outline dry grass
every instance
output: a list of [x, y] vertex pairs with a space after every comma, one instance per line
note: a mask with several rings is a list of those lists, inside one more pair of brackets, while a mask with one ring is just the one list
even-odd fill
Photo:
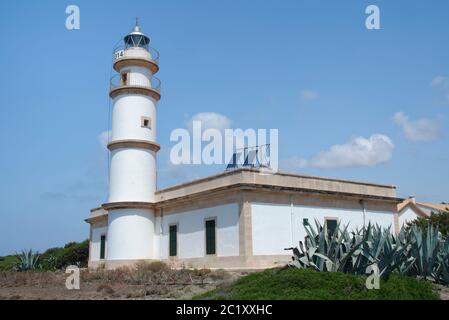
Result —
[[98, 269], [93, 271], [86, 270], [82, 272], [82, 280], [88, 282], [99, 280], [104, 281], [125, 283], [132, 285], [202, 285], [219, 281], [224, 281], [230, 278], [231, 274], [223, 270], [212, 271], [209, 269], [173, 269], [162, 262], [138, 262], [132, 267], [122, 267], [114, 270]]
[[105, 293], [111, 295], [115, 292], [113, 288], [109, 284], [105, 283], [103, 283], [98, 286], [96, 291], [99, 292]]
[[0, 299], [137, 299], [189, 299], [193, 296], [215, 288], [220, 284], [231, 281], [237, 278], [238, 274], [233, 274], [222, 270], [212, 271], [208, 269], [173, 269], [161, 262], [140, 262], [131, 267], [124, 267], [111, 270], [100, 268], [94, 270], [82, 269], [80, 282], [81, 290], [66, 290], [65, 281], [68, 275], [64, 271], [48, 272], [0, 272]]
[[44, 272], [7, 272], [0, 272], [0, 287], [10, 287], [33, 286], [44, 287], [52, 284], [59, 283], [62, 278], [63, 272], [52, 272], [48, 271]]

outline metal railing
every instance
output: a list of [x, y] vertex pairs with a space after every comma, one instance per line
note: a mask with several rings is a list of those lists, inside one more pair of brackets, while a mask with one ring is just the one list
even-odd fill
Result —
[[136, 47], [131, 47], [123, 45], [119, 45], [121, 46], [116, 47], [113, 52], [113, 61], [123, 58], [142, 57], [142, 52], [146, 53], [147, 58], [153, 61], [157, 64], [159, 63], [159, 52], [155, 49], [147, 45], [146, 46]]
[[236, 149], [231, 158], [226, 168], [226, 171], [234, 169], [243, 168], [266, 168], [270, 167], [270, 144], [265, 144], [259, 146], [249, 147], [245, 147], [240, 149]]
[[110, 89], [111, 91], [115, 89], [121, 88], [132, 87], [138, 87], [142, 88], [151, 89], [160, 93], [161, 87], [161, 81], [157, 77], [153, 76], [150, 79], [146, 78], [137, 78], [130, 76], [124, 77], [120, 74], [116, 74], [111, 78], [110, 83]]

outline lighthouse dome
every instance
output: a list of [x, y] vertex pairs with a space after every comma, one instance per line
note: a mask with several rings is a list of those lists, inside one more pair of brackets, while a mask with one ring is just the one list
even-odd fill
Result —
[[127, 48], [130, 47], [136, 47], [147, 48], [150, 41], [149, 37], [142, 33], [139, 25], [137, 21], [136, 24], [132, 32], [131, 32], [127, 35], [124, 37], [124, 41]]
[[151, 54], [149, 44], [151, 39], [143, 33], [139, 25], [138, 20], [136, 20], [136, 24], [131, 32], [124, 37], [124, 50], [125, 48], [124, 57], [130, 57], [144, 58], [153, 60], [158, 57], [153, 57], [153, 54]]

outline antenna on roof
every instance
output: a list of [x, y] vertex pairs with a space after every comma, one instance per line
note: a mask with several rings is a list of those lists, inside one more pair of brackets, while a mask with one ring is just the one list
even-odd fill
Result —
[[241, 149], [237, 149], [233, 154], [227, 166], [225, 171], [242, 168], [268, 168], [270, 165], [269, 157], [270, 151], [270, 144], [265, 145], [252, 147], [246, 147]]

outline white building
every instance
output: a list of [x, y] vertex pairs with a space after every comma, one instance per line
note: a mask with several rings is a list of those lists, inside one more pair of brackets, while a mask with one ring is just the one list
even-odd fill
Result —
[[414, 197], [409, 197], [409, 198], [398, 204], [397, 210], [398, 212], [399, 227], [403, 226], [419, 217], [429, 217], [432, 213], [442, 211], [449, 211], [449, 204], [439, 204], [427, 202], [417, 202]]
[[290, 260], [291, 253], [283, 249], [296, 245], [305, 235], [302, 221], [318, 219], [332, 227], [338, 220], [355, 228], [374, 223], [397, 230], [399, 224], [397, 206], [402, 200], [397, 198], [394, 186], [282, 173], [270, 175], [262, 174], [256, 169], [242, 168], [156, 191], [156, 155], [160, 148], [156, 139], [156, 105], [160, 98], [159, 83], [154, 74], [159, 70], [157, 53], [148, 48], [149, 39], [137, 27], [124, 38], [125, 46], [115, 54], [114, 68], [118, 73], [111, 83], [112, 112], [112, 137], [108, 147], [111, 153], [109, 201], [93, 211], [87, 221], [90, 225], [90, 251], [89, 266], [94, 267], [104, 263], [108, 268], [135, 263], [140, 260], [163, 260], [176, 266], [221, 268], [236, 269], [269, 267]]

